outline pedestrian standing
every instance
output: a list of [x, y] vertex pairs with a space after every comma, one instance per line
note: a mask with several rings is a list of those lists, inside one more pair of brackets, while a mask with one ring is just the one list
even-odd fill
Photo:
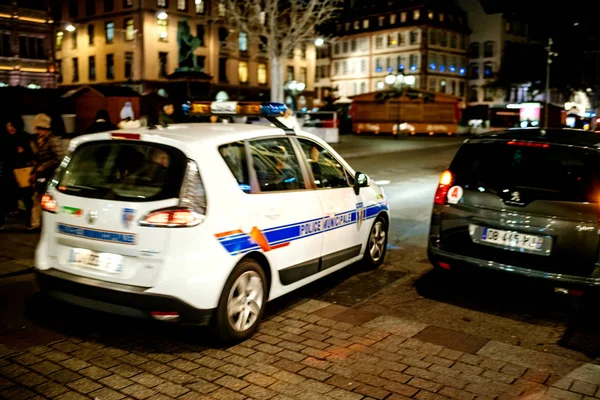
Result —
[[57, 168], [60, 164], [64, 155], [63, 147], [60, 138], [52, 133], [51, 126], [51, 118], [45, 114], [38, 114], [34, 119], [34, 128], [36, 136], [36, 143], [35, 166], [31, 178], [31, 182], [34, 187], [34, 203], [31, 226], [34, 228], [40, 228], [41, 212], [41, 199], [46, 190], [48, 184]]
[[33, 201], [33, 191], [29, 182], [29, 175], [32, 171], [33, 159], [33, 153], [29, 136], [24, 130], [24, 124], [22, 118], [17, 115], [5, 121], [2, 132], [4, 171], [2, 182], [2, 205], [0, 211], [0, 227], [4, 224], [6, 216], [14, 209], [18, 208], [18, 201], [21, 200], [25, 208], [25, 223], [28, 230], [32, 230], [31, 220]]

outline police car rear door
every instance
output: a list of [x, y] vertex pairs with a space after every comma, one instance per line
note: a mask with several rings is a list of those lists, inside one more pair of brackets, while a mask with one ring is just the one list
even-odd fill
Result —
[[46, 213], [44, 233], [55, 236], [54, 244], [49, 250], [57, 261], [56, 268], [74, 274], [112, 282], [145, 287], [152, 287], [166, 256], [163, 252], [169, 239], [169, 229], [154, 228], [140, 225], [140, 221], [154, 211], [176, 206], [178, 202], [179, 189], [186, 170], [187, 158], [181, 151], [173, 147], [154, 143], [130, 140], [108, 140], [84, 142], [64, 161], [64, 167], [57, 176], [55, 184], [47, 192], [57, 204], [56, 214]]

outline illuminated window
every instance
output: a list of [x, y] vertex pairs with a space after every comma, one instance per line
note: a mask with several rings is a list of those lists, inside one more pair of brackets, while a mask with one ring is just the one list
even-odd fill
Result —
[[368, 29], [369, 27], [369, 21], [370, 20], [367, 19], [363, 20], [363, 27], [364, 29]]
[[413, 19], [415, 20], [419, 20], [420, 18], [420, 10], [414, 10], [413, 13]]
[[257, 76], [257, 80], [259, 84], [266, 84], [267, 82], [267, 68], [266, 64], [262, 63], [258, 63]]
[[389, 34], [387, 38], [387, 41], [388, 47], [396, 47], [398, 43], [396, 34]]
[[407, 14], [406, 12], [402, 12], [400, 15], [400, 19], [402, 23], [406, 22], [407, 18]]
[[345, 26], [345, 30], [348, 31], [350, 30], [350, 22], [346, 22], [344, 26]]
[[385, 16], [381, 16], [378, 18], [378, 22], [380, 27], [384, 25], [385, 20]]
[[390, 14], [390, 24], [395, 24], [396, 22], [397, 16], [396, 14], [392, 14], [391, 16]]
[[134, 22], [133, 18], [126, 18], [125, 21], [125, 40], [130, 41], [134, 40], [135, 36]]
[[435, 19], [434, 18], [434, 13], [432, 11], [428, 11], [428, 18], [431, 20]]
[[105, 25], [105, 31], [106, 39], [106, 43], [111, 43], [114, 41], [114, 37], [115, 29], [114, 22], [107, 22]]
[[226, 6], [224, 2], [224, 1], [221, 0], [218, 5], [218, 16], [221, 17], [225, 17], [226, 13]]
[[166, 8], [168, 7], [167, 0], [157, 0], [157, 7]]
[[56, 37], [56, 50], [59, 51], [62, 49], [62, 45], [64, 36], [64, 33], [62, 32], [57, 32]]
[[442, 22], [444, 21], [444, 15], [445, 14], [441, 13], [439, 15], [439, 21]]
[[202, 0], [195, 0], [195, 12], [198, 14], [204, 14], [205, 10], [205, 2]]
[[354, 21], [353, 26], [354, 30], [356, 30], [360, 29], [360, 21], [356, 20], [358, 21]]
[[168, 37], [168, 23], [166, 19], [160, 19], [159, 18], [158, 23], [159, 40], [164, 41], [166, 41]]
[[239, 35], [239, 50], [243, 52], [248, 51], [248, 36], [246, 32], [240, 32]]
[[248, 81], [248, 63], [244, 61], [240, 61], [238, 67], [239, 82], [242, 83], [247, 83]]
[[177, 10], [182, 11], [187, 11], [187, 0], [177, 0]]

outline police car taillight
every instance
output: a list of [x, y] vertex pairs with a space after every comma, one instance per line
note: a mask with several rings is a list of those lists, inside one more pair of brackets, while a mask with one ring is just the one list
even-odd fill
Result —
[[140, 223], [145, 226], [156, 227], [188, 227], [197, 225], [202, 222], [203, 216], [196, 213], [191, 210], [174, 208], [172, 209], [158, 210], [147, 215]]
[[57, 203], [53, 198], [52, 196], [46, 193], [47, 194], [44, 194], [41, 200], [41, 208], [45, 211], [53, 213], [57, 213]]
[[454, 177], [450, 170], [446, 170], [441, 174], [439, 182], [438, 187], [435, 194], [434, 203], [440, 205], [445, 204], [449, 189], [450, 189], [454, 181]]
[[160, 227], [189, 227], [198, 225], [202, 222], [206, 213], [206, 205], [207, 205], [204, 187], [196, 163], [190, 160], [188, 164], [185, 176], [180, 193], [179, 205], [175, 207], [153, 211], [143, 218], [140, 224], [145, 226]]

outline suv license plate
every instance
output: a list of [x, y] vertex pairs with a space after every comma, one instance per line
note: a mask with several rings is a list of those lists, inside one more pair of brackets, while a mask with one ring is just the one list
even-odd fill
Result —
[[120, 273], [122, 270], [122, 265], [123, 257], [120, 255], [108, 253], [100, 253], [85, 249], [71, 249], [69, 260], [69, 263], [76, 265], [112, 273]]
[[532, 235], [523, 234], [518, 232], [493, 229], [484, 227], [481, 232], [480, 242], [500, 245], [510, 247], [531, 250], [538, 251], [542, 251], [544, 247], [544, 237], [540, 237]]

